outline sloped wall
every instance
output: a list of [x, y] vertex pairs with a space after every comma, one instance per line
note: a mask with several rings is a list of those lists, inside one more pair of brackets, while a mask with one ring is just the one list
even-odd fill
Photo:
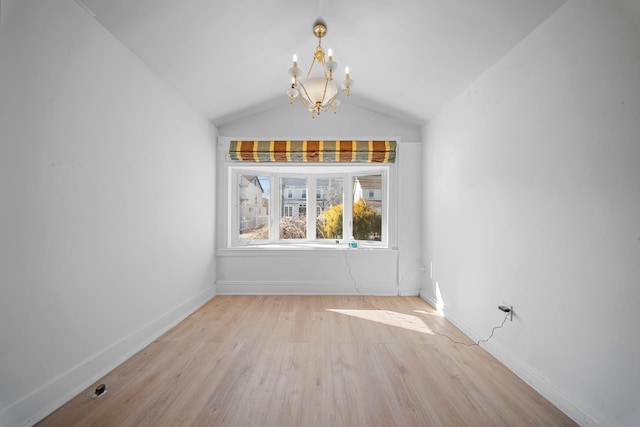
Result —
[[431, 273], [421, 291], [426, 300], [443, 305], [445, 314], [474, 339], [486, 338], [503, 317], [496, 305], [514, 305], [515, 318], [496, 333], [486, 348], [582, 425], [640, 426], [640, 342], [636, 326], [640, 323], [640, 142], [640, 34], [613, 1], [575, 0], [567, 3], [453, 102], [429, 124], [424, 161], [428, 172], [424, 178], [426, 223], [424, 258]]
[[215, 271], [214, 259], [215, 130], [72, 1], [7, 0], [2, 2], [0, 49], [0, 200], [0, 411], [0, 426], [31, 425], [94, 381], [213, 296]]

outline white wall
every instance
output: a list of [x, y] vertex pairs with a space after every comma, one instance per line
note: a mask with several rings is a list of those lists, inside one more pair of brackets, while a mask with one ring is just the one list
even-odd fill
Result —
[[[356, 104], [357, 96], [345, 97], [335, 115], [331, 111], [325, 112], [313, 119], [310, 112], [305, 109], [299, 102], [290, 105], [287, 96], [283, 94], [281, 102], [277, 99], [271, 101], [253, 113], [249, 110], [239, 113], [232, 119], [223, 123], [217, 123], [219, 134], [230, 137], [251, 136], [269, 137], [270, 136], [310, 138], [312, 136], [319, 138], [332, 139], [348, 136], [368, 137], [379, 136], [397, 137], [402, 141], [422, 141], [421, 127], [422, 124], [400, 112], [393, 111], [387, 112], [373, 111], [373, 109], [382, 109], [373, 104], [370, 110]], [[361, 103], [367, 104], [360, 99]]]
[[424, 177], [426, 228], [424, 239], [425, 263], [432, 268], [432, 279], [428, 274], [421, 293], [428, 301], [444, 303], [444, 313], [474, 339], [486, 338], [503, 316], [495, 306], [505, 303], [514, 305], [515, 316], [485, 347], [582, 425], [640, 426], [640, 310], [640, 34], [613, 1], [570, 0], [435, 118], [429, 125], [424, 160], [428, 171]]
[[218, 230], [227, 230], [227, 179], [224, 163], [228, 148], [228, 138], [253, 139], [276, 138], [302, 139], [379, 138], [400, 138], [395, 172], [397, 182], [390, 208], [395, 218], [394, 235], [389, 250], [378, 249], [370, 250], [361, 249], [348, 251], [346, 261], [343, 250], [226, 250], [225, 233], [218, 233], [217, 269], [217, 291], [222, 294], [338, 294], [417, 295], [421, 286], [423, 261], [421, 254], [421, 219], [422, 195], [419, 189], [422, 150], [421, 129], [414, 124], [351, 105], [345, 100], [336, 116], [329, 112], [315, 119], [300, 105], [289, 106], [285, 96], [283, 106], [230, 122], [219, 126], [218, 179]]
[[214, 295], [214, 258], [215, 130], [72, 1], [6, 0], [2, 2], [0, 49], [0, 283], [0, 426], [30, 425], [77, 393]]
[[[218, 262], [217, 267], [218, 274], [216, 285], [218, 294], [265, 294], [358, 295], [398, 295], [397, 267], [399, 250], [346, 249], [342, 250], [320, 249], [263, 250], [218, 250], [217, 255]], [[415, 286], [406, 293], [417, 295], [419, 290]]]
[[421, 189], [423, 171], [422, 162], [423, 142], [415, 143], [403, 142], [401, 148], [401, 157], [398, 161], [397, 177], [398, 181], [396, 214], [398, 219], [397, 228], [399, 254], [397, 267], [398, 271], [398, 282], [401, 295], [418, 295], [424, 275], [425, 263], [424, 265], [422, 248], [423, 214], [422, 203], [423, 195]]

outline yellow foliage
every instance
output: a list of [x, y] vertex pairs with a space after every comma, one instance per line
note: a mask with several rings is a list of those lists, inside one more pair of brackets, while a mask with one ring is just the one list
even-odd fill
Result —
[[[361, 198], [353, 205], [353, 234], [355, 239], [360, 240], [380, 240], [381, 226], [381, 214], [374, 208], [366, 204], [365, 200]], [[318, 220], [317, 229], [320, 238], [331, 239], [339, 239], [343, 238], [343, 205], [339, 204], [331, 207], [322, 213]]]
[[369, 205], [367, 205], [364, 199], [360, 198], [353, 206], [353, 233], [356, 240], [380, 240], [381, 226], [381, 214], [374, 208]]
[[339, 204], [331, 207], [323, 212], [320, 219], [321, 220], [321, 224], [320, 228], [323, 234], [323, 238], [330, 239], [341, 239], [343, 232], [343, 205]]

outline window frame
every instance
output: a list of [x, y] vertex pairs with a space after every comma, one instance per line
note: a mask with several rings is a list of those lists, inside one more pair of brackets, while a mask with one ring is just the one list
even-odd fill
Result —
[[[227, 163], [227, 186], [229, 205], [227, 222], [227, 242], [225, 246], [230, 249], [250, 247], [293, 247], [303, 244], [307, 247], [339, 247], [343, 245], [336, 245], [336, 239], [316, 239], [317, 197], [308, 197], [306, 202], [307, 220], [307, 239], [279, 239], [279, 189], [278, 180], [282, 177], [307, 178], [307, 194], [317, 194], [317, 180], [322, 178], [341, 177], [343, 181], [343, 236], [338, 243], [345, 244], [350, 238], [352, 233], [353, 199], [353, 180], [355, 176], [372, 175], [382, 175], [382, 222], [381, 229], [382, 237], [380, 241], [358, 240], [360, 248], [391, 248], [396, 240], [395, 227], [390, 226], [395, 223], [395, 209], [391, 209], [397, 199], [397, 188], [391, 184], [395, 179], [395, 164], [335, 164], [327, 165], [256, 163]], [[239, 214], [238, 177], [242, 175], [270, 176], [269, 200], [269, 221], [270, 227], [269, 240], [241, 240], [239, 234]]]

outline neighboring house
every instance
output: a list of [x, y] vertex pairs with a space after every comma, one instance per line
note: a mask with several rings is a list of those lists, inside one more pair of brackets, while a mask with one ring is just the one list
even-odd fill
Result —
[[354, 178], [353, 187], [353, 201], [356, 202], [362, 198], [366, 203], [368, 205], [374, 208], [379, 212], [382, 212], [382, 175], [367, 175], [365, 176], [359, 176]]
[[[281, 203], [282, 209], [281, 216], [286, 217], [305, 216], [307, 207], [308, 198], [306, 181], [303, 179], [291, 178], [287, 178], [285, 182], [281, 184]], [[353, 199], [355, 203], [362, 198], [370, 206], [381, 212], [383, 195], [382, 188], [382, 175], [367, 175], [355, 177], [353, 183]], [[327, 188], [318, 188], [316, 195], [316, 207], [318, 214], [335, 203], [330, 203]]]
[[307, 198], [307, 187], [306, 180], [294, 178], [287, 178], [284, 182], [281, 183], [281, 208], [282, 206], [281, 216], [286, 217], [306, 216]]
[[269, 212], [269, 207], [268, 200], [263, 198], [264, 190], [257, 176], [243, 175], [240, 180], [239, 190], [240, 212], [240, 232], [249, 231], [255, 229], [260, 225], [268, 222]]
[[[285, 217], [306, 216], [307, 213], [308, 193], [306, 180], [295, 178], [286, 178], [285, 182], [281, 184], [281, 205], [282, 207], [281, 216]], [[315, 192], [316, 208], [316, 214], [318, 215], [323, 211], [337, 204], [342, 204], [342, 179], [337, 183], [332, 183], [330, 179], [326, 185], [318, 185]]]

